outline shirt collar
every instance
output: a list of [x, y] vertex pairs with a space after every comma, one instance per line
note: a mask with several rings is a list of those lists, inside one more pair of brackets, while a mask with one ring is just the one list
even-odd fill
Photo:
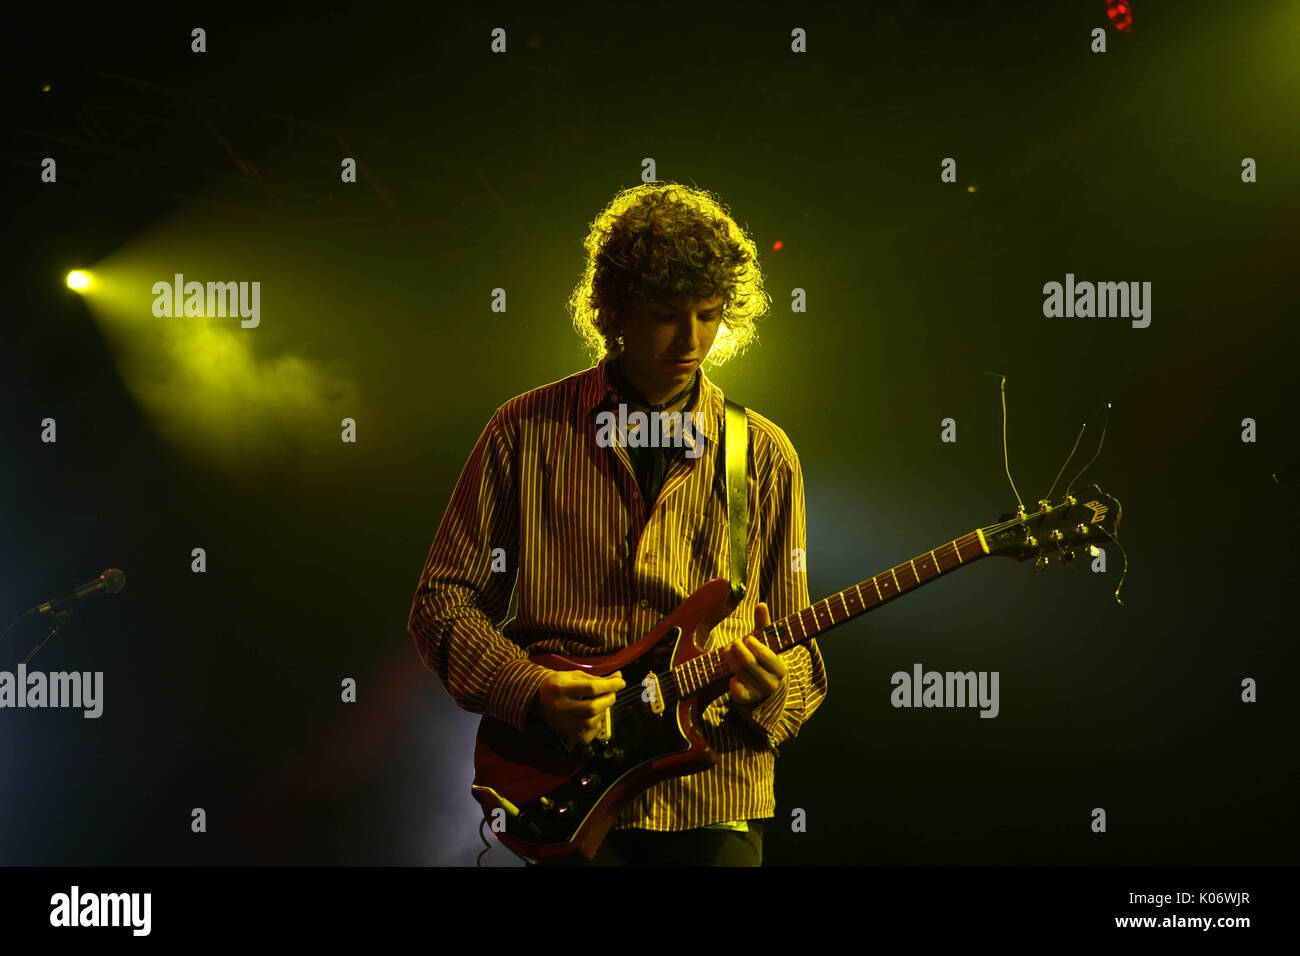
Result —
[[[717, 442], [723, 415], [724, 403], [722, 391], [710, 381], [701, 367], [700, 372], [700, 389], [693, 421], [696, 430], [711, 442]], [[611, 357], [607, 354], [597, 365], [582, 375], [579, 388], [579, 410], [583, 420], [591, 422], [593, 413], [603, 402], [615, 400], [617, 394], [610, 383], [606, 371], [606, 366]]]

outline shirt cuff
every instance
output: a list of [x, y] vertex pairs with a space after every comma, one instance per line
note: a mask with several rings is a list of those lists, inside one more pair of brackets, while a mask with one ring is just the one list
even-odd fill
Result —
[[788, 672], [773, 693], [755, 705], [743, 705], [733, 701], [733, 706], [739, 716], [762, 733], [774, 750], [779, 742], [775, 736], [788, 701], [791, 685], [791, 679]]
[[512, 727], [523, 734], [528, 732], [528, 711], [535, 695], [551, 674], [550, 670], [523, 658], [509, 661], [499, 669], [492, 682], [487, 701], [486, 714]]

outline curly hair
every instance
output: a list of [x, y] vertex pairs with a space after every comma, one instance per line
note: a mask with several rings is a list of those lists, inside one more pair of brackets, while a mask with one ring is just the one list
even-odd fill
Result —
[[595, 357], [621, 351], [622, 343], [617, 316], [633, 300], [675, 304], [689, 298], [724, 297], [720, 329], [707, 361], [717, 366], [742, 353], [757, 337], [755, 321], [769, 310], [770, 298], [765, 291], [755, 243], [731, 216], [725, 205], [709, 191], [676, 183], [643, 184], [620, 191], [592, 222], [584, 247], [588, 255], [585, 272], [567, 302], [575, 328]]

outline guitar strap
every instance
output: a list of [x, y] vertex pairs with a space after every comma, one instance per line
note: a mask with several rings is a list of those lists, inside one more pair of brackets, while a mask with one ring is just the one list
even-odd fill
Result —
[[723, 450], [723, 460], [725, 475], [727, 510], [730, 539], [730, 583], [732, 600], [737, 604], [745, 597], [747, 576], [748, 504], [746, 477], [748, 428], [746, 408], [724, 397], [725, 416]]
[[[730, 578], [732, 601], [737, 604], [745, 597], [747, 576], [748, 502], [746, 479], [748, 427], [746, 408], [724, 398], [725, 416], [723, 451], [726, 482], [728, 520], [730, 536], [731, 569]], [[779, 754], [774, 738], [767, 731], [743, 716], [737, 708], [729, 708], [725, 718], [738, 728], [760, 749], [769, 749], [775, 754]]]

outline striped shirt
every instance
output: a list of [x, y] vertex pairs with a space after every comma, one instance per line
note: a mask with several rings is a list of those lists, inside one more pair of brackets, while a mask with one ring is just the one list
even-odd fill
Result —
[[[707, 580], [730, 577], [730, 548], [720, 443], [724, 413], [723, 394], [703, 373], [694, 407], [695, 445], [670, 457], [662, 487], [648, 514], [625, 447], [599, 439], [598, 413], [621, 401], [605, 374], [606, 358], [593, 368], [515, 397], [495, 411], [469, 457], [430, 548], [409, 615], [408, 629], [426, 666], [435, 673], [458, 706], [525, 731], [531, 702], [551, 671], [529, 662], [529, 653], [554, 652], [576, 656], [607, 655], [640, 639]], [[660, 782], [632, 801], [617, 818], [615, 829], [679, 830], [774, 816], [773, 776], [777, 745], [795, 736], [827, 694], [827, 677], [817, 642], [811, 640], [782, 653], [788, 672], [775, 693], [750, 708], [733, 703], [726, 692], [705, 710], [701, 733], [719, 759], [714, 768]], [[709, 651], [752, 632], [757, 602], [767, 602], [773, 622], [807, 608], [805, 496], [799, 460], [783, 429], [749, 409], [747, 592], [737, 610], [712, 630]], [[516, 615], [506, 621], [513, 591]]]

